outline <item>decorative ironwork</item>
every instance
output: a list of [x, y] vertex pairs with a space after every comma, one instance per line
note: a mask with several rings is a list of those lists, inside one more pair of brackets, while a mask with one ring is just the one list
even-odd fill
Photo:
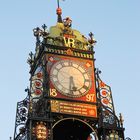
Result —
[[[41, 37], [46, 38], [49, 34], [47, 30], [47, 26], [44, 24], [43, 23], [42, 28], [41, 30], [39, 27], [34, 28], [33, 31], [34, 35], [36, 38], [36, 46], [40, 45], [41, 41]], [[43, 29], [43, 30], [42, 31], [42, 29]]]
[[113, 114], [108, 111], [104, 111], [102, 112], [103, 118], [103, 122], [107, 124], [111, 125], [115, 123], [115, 118]]
[[116, 117], [113, 101], [112, 94], [110, 86], [109, 86], [102, 81], [99, 76], [99, 74], [102, 72], [97, 69], [96, 70], [96, 76], [98, 88], [98, 93], [97, 97], [99, 102], [100, 108], [99, 106], [101, 114], [100, 119], [101, 122], [100, 122], [102, 126], [109, 127], [109, 128], [111, 127], [115, 128], [120, 127], [120, 122], [117, 116]]
[[107, 107], [105, 108], [109, 108], [107, 109], [114, 113], [115, 112], [114, 108], [113, 103], [112, 95], [110, 86], [106, 85], [100, 78], [98, 78], [99, 88], [100, 99], [102, 106]]
[[72, 19], [71, 21], [70, 17], [65, 17], [67, 18], [63, 19], [64, 26], [69, 28], [70, 27], [72, 26]]
[[121, 127], [123, 127], [123, 122], [124, 122], [122, 114], [120, 112], [119, 116], [120, 120], [119, 119]]
[[35, 72], [34, 73], [34, 74], [31, 78], [31, 97], [33, 98], [34, 97], [38, 97], [42, 95], [43, 91], [43, 70], [42, 66], [38, 66]]
[[97, 42], [94, 37], [94, 35], [91, 31], [89, 34], [90, 39], [88, 41], [93, 47]]
[[36, 36], [36, 42], [38, 46], [40, 43], [40, 37], [42, 36], [42, 32], [44, 32], [38, 27], [36, 28], [34, 28], [33, 31], [35, 38]]
[[126, 140], [130, 140], [132, 139], [128, 137], [126, 138], [124, 139]]
[[28, 115], [29, 101], [29, 96], [28, 96], [22, 101], [17, 103], [17, 111], [16, 116], [15, 127], [14, 140], [22, 140], [22, 138], [26, 136], [26, 124], [28, 117], [27, 119]]
[[19, 133], [16, 138], [13, 139], [15, 140], [28, 140], [27, 137], [28, 139], [27, 135], [27, 131], [23, 132], [25, 133]]
[[27, 58], [27, 62], [31, 67], [34, 63], [34, 55], [31, 51], [29, 54], [28, 60]]

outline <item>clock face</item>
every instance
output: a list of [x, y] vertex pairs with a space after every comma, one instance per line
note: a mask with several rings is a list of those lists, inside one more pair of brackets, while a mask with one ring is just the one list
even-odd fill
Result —
[[60, 61], [55, 63], [52, 67], [50, 73], [50, 78], [52, 83], [57, 90], [62, 94], [69, 97], [80, 97], [85, 95], [89, 90], [91, 86], [91, 79], [86, 69], [82, 64], [82, 63], [76, 61], [70, 60], [62, 60]]

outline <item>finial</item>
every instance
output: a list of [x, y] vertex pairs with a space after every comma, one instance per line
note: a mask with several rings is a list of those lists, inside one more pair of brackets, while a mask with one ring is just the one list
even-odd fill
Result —
[[94, 35], [91, 31], [89, 34], [90, 40], [89, 38], [89, 43], [94, 46], [97, 41], [95, 40]]
[[34, 28], [33, 31], [34, 35], [36, 38], [36, 45], [39, 45], [40, 43], [40, 37], [42, 34], [42, 30], [38, 27], [36, 28]]
[[72, 25], [72, 19], [71, 21], [70, 17], [65, 17], [67, 18], [63, 19], [64, 26], [67, 27], [71, 27]]
[[25, 90], [25, 92], [29, 93], [28, 94], [29, 96], [30, 90], [28, 86]]
[[62, 15], [62, 9], [60, 7], [59, 0], [57, 0], [57, 7], [58, 5], [56, 12], [58, 16], [57, 22], [60, 23], [64, 22], [62, 20], [61, 13]]
[[120, 124], [123, 128], [123, 122], [124, 122], [122, 114], [120, 112], [119, 116], [120, 120]]
[[42, 33], [43, 38], [46, 38], [49, 34], [48, 30], [47, 32], [47, 28], [46, 24], [43, 24], [42, 27], [43, 30]]
[[101, 70], [99, 70], [99, 68], [94, 69], [96, 70], [97, 75], [101, 74]]
[[46, 24], [43, 24], [42, 27], [44, 32], [45, 32], [47, 28]]
[[31, 51], [29, 54], [28, 60], [27, 58], [27, 62], [31, 67], [34, 61], [34, 55]]

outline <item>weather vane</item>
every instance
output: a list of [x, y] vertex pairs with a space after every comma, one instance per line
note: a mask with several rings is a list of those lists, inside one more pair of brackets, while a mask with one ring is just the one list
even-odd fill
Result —
[[[57, 0], [57, 7], [58, 5], [56, 12], [58, 16], [58, 20], [56, 20], [60, 23], [62, 23], [62, 19], [61, 15], [62, 13], [62, 9], [60, 7], [60, 3], [59, 5], [60, 1], [58, 0]], [[63, 1], [64, 1], [65, 0], [63, 0]]]
[[[58, 0], [57, 1], [57, 5], [59, 9], [60, 5], [59, 3], [61, 2]], [[66, 0], [62, 0], [64, 1]]]
[[59, 0], [57, 0], [57, 3], [59, 9]]

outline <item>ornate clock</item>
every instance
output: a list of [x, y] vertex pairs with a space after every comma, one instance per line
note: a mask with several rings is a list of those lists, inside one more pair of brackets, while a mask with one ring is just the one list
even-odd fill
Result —
[[54, 64], [52, 68], [50, 73], [51, 77], [50, 76], [51, 81], [56, 89], [62, 94], [66, 96], [74, 98], [75, 97], [80, 97], [85, 95], [89, 90], [91, 86], [91, 79], [89, 74], [82, 64], [83, 63], [77, 62], [76, 62], [73, 60], [61, 60]]
[[84, 101], [89, 102], [96, 103], [96, 91], [95, 86], [94, 69], [93, 60], [89, 60], [85, 59], [77, 58], [72, 57], [64, 56], [49, 54], [47, 57], [47, 70], [49, 74], [50, 80], [50, 95], [51, 97], [67, 99], [80, 101]]

